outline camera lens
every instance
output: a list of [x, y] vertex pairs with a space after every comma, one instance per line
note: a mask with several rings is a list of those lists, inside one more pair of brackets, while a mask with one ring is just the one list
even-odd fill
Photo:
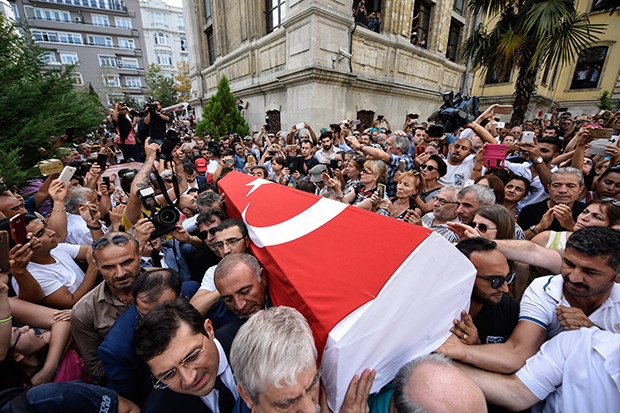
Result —
[[176, 209], [173, 207], [164, 207], [159, 211], [158, 216], [159, 221], [164, 225], [168, 225], [175, 224], [179, 220], [180, 216]]

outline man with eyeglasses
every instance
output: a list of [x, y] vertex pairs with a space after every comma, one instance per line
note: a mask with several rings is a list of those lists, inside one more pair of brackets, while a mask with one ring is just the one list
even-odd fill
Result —
[[103, 281], [80, 299], [72, 309], [71, 318], [71, 330], [80, 351], [85, 361], [88, 372], [94, 384], [105, 385], [106, 380], [101, 362], [97, 353], [98, 348], [120, 315], [133, 304], [133, 284], [135, 277], [141, 272], [139, 245], [134, 237], [126, 233], [114, 232], [106, 235], [94, 241], [92, 245], [92, 254]]
[[494, 343], [503, 343], [509, 338], [517, 324], [519, 315], [519, 303], [509, 295], [509, 286], [514, 279], [514, 273], [510, 272], [510, 268], [504, 255], [498, 250], [496, 242], [480, 237], [461, 240], [455, 247], [475, 265], [477, 273], [472, 293], [469, 312], [463, 311], [461, 320], [454, 320], [454, 326], [451, 330], [463, 343], [472, 345]]
[[222, 346], [216, 338], [212, 324], [209, 319], [204, 320], [202, 315], [184, 299], [178, 299], [160, 304], [154, 308], [139, 321], [134, 333], [134, 347], [136, 355], [144, 360], [150, 368], [154, 387], [141, 411], [145, 413], [177, 411], [181, 409], [190, 412], [221, 413], [231, 413], [238, 396], [235, 379]]
[[[587, 227], [574, 232], [567, 241], [560, 274], [536, 278], [526, 290], [520, 304], [519, 322], [506, 343], [475, 346], [463, 344], [460, 339], [453, 335], [437, 350], [454, 359], [494, 372], [509, 374], [523, 367], [527, 359], [536, 353], [545, 341], [566, 331], [592, 327], [620, 334], [620, 249], [620, 232], [607, 227]], [[520, 259], [534, 265], [540, 265], [541, 261], [535, 261], [541, 254], [531, 248], [519, 248], [519, 244], [528, 247], [529, 241], [499, 241], [502, 252], [512, 259]]]
[[456, 210], [458, 205], [457, 198], [457, 194], [462, 187], [455, 185], [451, 185], [442, 188], [434, 198], [433, 209], [432, 211], [422, 216], [422, 220], [423, 226], [431, 229], [444, 237], [451, 242], [458, 242], [459, 238], [455, 233], [448, 229], [447, 222], [453, 222], [457, 220], [457, 214]]
[[[216, 251], [219, 256], [223, 258], [228, 255], [234, 253], [247, 253], [249, 246], [249, 240], [247, 228], [243, 222], [237, 219], [230, 218], [223, 221], [216, 227], [210, 230], [214, 237], [212, 246]], [[202, 280], [200, 288], [190, 302], [204, 315], [210, 308], [220, 297], [220, 295], [215, 285], [214, 276], [217, 266], [216, 264], [206, 271]]]

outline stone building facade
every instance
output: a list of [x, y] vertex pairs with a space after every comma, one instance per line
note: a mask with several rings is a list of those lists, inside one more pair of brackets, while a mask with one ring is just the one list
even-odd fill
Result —
[[141, 34], [142, 24], [137, 0], [11, 0], [16, 21], [27, 25], [36, 43], [46, 50], [46, 63], [49, 68], [70, 64], [76, 64], [76, 85], [92, 85], [104, 105], [120, 99], [125, 92], [138, 101], [143, 101], [146, 88], [144, 79], [145, 71], [144, 46]]
[[343, 119], [360, 119], [365, 126], [379, 115], [388, 116], [393, 129], [400, 128], [407, 113], [417, 113], [425, 120], [441, 103], [440, 93], [445, 91], [467, 89], [466, 67], [453, 61], [460, 41], [471, 32], [471, 24], [461, 0], [365, 0], [365, 13], [380, 12], [380, 23], [375, 30], [370, 29], [365, 19], [353, 16], [360, 7], [360, 0], [184, 0], [184, 10], [189, 46], [194, 105], [200, 118], [201, 110], [215, 90], [222, 75], [227, 76], [234, 94], [249, 104], [245, 114], [252, 130], [258, 130], [268, 116], [271, 128], [289, 130], [296, 123], [309, 122], [318, 133], [318, 127]]

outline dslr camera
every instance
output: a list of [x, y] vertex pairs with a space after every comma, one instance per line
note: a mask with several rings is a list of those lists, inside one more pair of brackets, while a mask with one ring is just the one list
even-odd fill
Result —
[[147, 218], [155, 225], [155, 231], [151, 234], [150, 238], [155, 239], [167, 234], [175, 229], [176, 224], [180, 218], [180, 213], [176, 207], [168, 205], [161, 208], [159, 204], [155, 199], [154, 190], [151, 186], [140, 190], [138, 192], [139, 197], [144, 208], [150, 211], [151, 215]]
[[427, 131], [428, 135], [433, 138], [438, 138], [442, 136], [446, 133], [453, 133], [466, 124], [473, 121], [478, 110], [479, 97], [464, 97], [458, 92], [455, 96], [453, 91], [442, 93], [443, 102], [442, 106], [428, 118], [428, 122], [435, 122], [435, 124], [429, 127]]
[[172, 129], [166, 130], [166, 133], [163, 142], [161, 146], [160, 154], [164, 159], [168, 161], [172, 161], [173, 157], [172, 151], [181, 143], [181, 139], [176, 131]]
[[158, 107], [157, 103], [156, 103], [152, 101], [148, 101], [145, 106], [145, 107], [144, 111], [153, 113], [157, 112]]

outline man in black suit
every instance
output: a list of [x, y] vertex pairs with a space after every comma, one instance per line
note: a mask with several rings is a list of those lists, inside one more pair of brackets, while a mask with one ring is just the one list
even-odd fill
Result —
[[226, 356], [219, 342], [215, 337], [210, 319], [204, 320], [202, 316], [187, 300], [179, 299], [161, 304], [150, 311], [137, 325], [134, 335], [134, 346], [137, 356], [145, 360], [151, 371], [155, 388], [150, 394], [142, 410], [147, 413], [176, 411], [181, 408], [193, 412], [218, 413], [230, 413], [238, 397], [234, 378]]

